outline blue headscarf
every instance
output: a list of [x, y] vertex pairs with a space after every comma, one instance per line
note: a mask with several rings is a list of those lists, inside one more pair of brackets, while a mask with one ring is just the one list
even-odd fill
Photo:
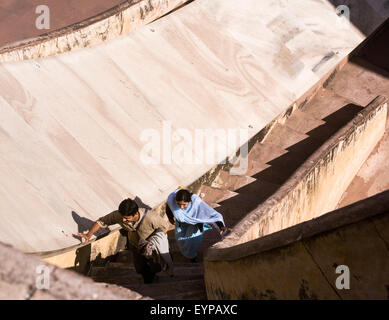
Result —
[[168, 196], [167, 203], [175, 217], [179, 222], [185, 223], [193, 225], [200, 223], [210, 224], [214, 224], [219, 221], [225, 225], [224, 221], [223, 216], [207, 204], [199, 197], [195, 193], [191, 197], [191, 201], [188, 205], [186, 209], [182, 209], [177, 206], [175, 199], [176, 194], [179, 190], [178, 188]]

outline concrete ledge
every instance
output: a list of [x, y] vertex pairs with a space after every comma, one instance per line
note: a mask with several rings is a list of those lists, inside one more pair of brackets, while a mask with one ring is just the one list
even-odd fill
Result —
[[[208, 299], [388, 299], [389, 269], [389, 190], [380, 194], [306, 222], [250, 242], [236, 246], [222, 259], [205, 259], [205, 277]], [[336, 287], [336, 279], [340, 276], [335, 272], [338, 265], [346, 265], [350, 272], [350, 290], [341, 290]]]
[[[43, 262], [36, 257], [21, 252], [8, 245], [0, 243], [0, 300], [50, 300], [59, 299], [96, 300], [125, 300], [129, 299], [134, 300], [147, 299], [137, 293], [117, 286], [100, 283], [95, 283], [90, 279], [67, 270], [63, 270], [47, 263]], [[44, 267], [48, 272], [48, 276], [46, 282], [43, 281], [43, 271]], [[36, 284], [46, 284], [45, 289], [38, 289]]]
[[115, 38], [121, 35], [126, 34], [160, 17], [188, 1], [186, 0], [129, 0], [122, 3], [103, 13], [89, 19], [35, 38], [25, 40], [8, 45], [4, 47], [0, 48], [0, 63], [42, 58], [98, 44]]
[[265, 236], [252, 241], [240, 244], [230, 248], [224, 251], [221, 249], [206, 257], [206, 261], [219, 261], [217, 260], [233, 261], [290, 245], [298, 241], [302, 241], [327, 232], [331, 232], [337, 229], [368, 219], [373, 219], [379, 215], [389, 213], [389, 190], [385, 192], [358, 202], [346, 207], [341, 208], [313, 219], [282, 230]]
[[227, 252], [229, 248], [258, 238], [270, 233], [275, 232], [321, 215], [335, 209], [341, 196], [372, 150], [381, 138], [385, 130], [387, 107], [386, 98], [378, 97], [351, 121], [334, 135], [309, 158], [304, 163], [295, 173], [276, 193], [250, 213], [234, 228], [233, 232], [222, 241], [210, 248], [208, 252], [208, 259], [213, 259], [217, 256], [221, 258], [221, 250]]
[[49, 252], [31, 253], [31, 255], [37, 256], [42, 260], [58, 267], [63, 268], [70, 269], [82, 274], [88, 274], [90, 263], [94, 261], [100, 261], [114, 255], [125, 248], [127, 240], [125, 236], [122, 235], [118, 229], [111, 232], [107, 235], [99, 239], [92, 240], [87, 244], [81, 244], [70, 248], [66, 248], [62, 250], [57, 250]]

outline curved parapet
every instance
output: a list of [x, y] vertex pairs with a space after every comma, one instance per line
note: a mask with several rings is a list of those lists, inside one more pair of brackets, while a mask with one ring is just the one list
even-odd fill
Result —
[[[359, 204], [358, 214], [354, 215], [353, 211], [358, 205], [340, 209], [333, 213], [324, 214], [335, 209], [342, 195], [385, 131], [387, 114], [387, 103], [385, 97], [377, 97], [351, 121], [334, 135], [319, 149], [282, 185], [278, 191], [244, 218], [224, 240], [216, 244], [208, 250], [205, 260], [205, 275], [208, 297], [212, 299], [267, 298], [313, 298], [330, 299], [340, 297], [337, 293], [320, 273], [320, 268], [329, 269], [334, 264], [341, 265], [342, 259], [359, 273], [368, 273], [360, 247], [368, 253], [372, 248], [361, 245], [367, 241], [380, 242], [378, 234], [367, 230], [366, 238], [359, 238], [357, 225], [350, 227], [346, 225], [365, 219], [363, 226], [371, 224], [368, 218], [386, 212], [372, 200], [367, 201], [369, 207]], [[384, 264], [383, 270], [376, 270], [374, 278], [365, 277], [348, 297], [357, 298], [384, 298], [384, 288], [377, 285], [384, 278], [389, 266], [385, 254], [377, 253], [378, 261]], [[314, 267], [316, 259], [310, 256], [315, 254], [332, 256], [330, 265]], [[351, 232], [353, 238], [343, 246], [339, 242], [339, 228], [344, 228], [346, 233]], [[306, 242], [315, 242], [318, 252], [306, 252]], [[283, 266], [287, 266], [289, 276], [281, 277]], [[383, 218], [386, 224], [381, 230], [387, 229], [387, 213]], [[225, 281], [231, 278], [231, 272], [235, 273], [232, 281]], [[337, 251], [341, 251], [346, 255], [342, 258]], [[295, 262], [302, 260], [303, 267]], [[385, 197], [387, 203], [389, 198], [387, 193]], [[348, 257], [347, 249], [351, 252]], [[355, 242], [362, 243], [356, 246]]]
[[113, 39], [121, 35], [126, 34], [160, 17], [188, 1], [189, 0], [135, 0], [131, 1], [125, 1], [118, 5], [100, 14], [85, 20], [35, 38], [23, 40], [0, 48], [0, 62], [7, 62], [41, 58], [74, 50], [98, 44], [104, 41]]

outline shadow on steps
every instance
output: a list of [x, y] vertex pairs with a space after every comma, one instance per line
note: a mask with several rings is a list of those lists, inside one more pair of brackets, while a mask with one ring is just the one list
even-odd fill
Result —
[[[317, 150], [333, 135], [351, 120], [357, 113], [363, 109], [362, 107], [352, 104], [348, 104], [335, 112], [324, 118], [325, 123], [306, 133], [309, 137], [285, 149], [288, 151], [288, 152], [266, 163], [272, 166], [253, 176], [254, 178], [280, 185], [284, 184], [303, 163]], [[239, 190], [237, 192], [241, 193], [243, 191]]]
[[106, 265], [105, 267], [95, 267], [91, 273], [91, 278], [95, 281], [118, 285], [125, 288], [132, 290], [142, 295], [155, 299], [189, 299], [202, 300], [206, 299], [205, 286], [203, 276], [204, 273], [202, 264], [198, 263], [179, 263], [175, 265], [175, 276], [171, 277], [163, 272], [157, 274], [158, 280], [150, 284], [144, 284], [142, 276], [136, 273], [135, 269], [131, 264], [114, 262]]

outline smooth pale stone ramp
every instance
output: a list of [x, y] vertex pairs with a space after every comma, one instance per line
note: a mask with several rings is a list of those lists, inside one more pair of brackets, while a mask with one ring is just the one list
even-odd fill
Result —
[[[203, 148], [193, 148], [196, 160], [204, 160], [199, 164], [181, 164], [161, 158], [161, 164], [148, 165], [141, 161], [140, 154], [150, 140], [141, 140], [143, 130], [153, 130], [162, 137], [164, 130], [188, 129], [193, 138], [195, 129], [248, 129], [247, 139], [251, 137], [287, 108], [360, 43], [366, 37], [354, 26], [338, 26], [335, 8], [326, 1], [274, 1], [198, 0], [130, 34], [96, 46], [40, 60], [4, 64], [0, 66], [0, 209], [2, 222], [0, 226], [0, 240], [27, 252], [56, 250], [80, 243], [71, 235], [79, 230], [74, 215], [93, 221], [115, 209], [123, 198], [137, 196], [151, 208], [164, 201], [175, 187], [190, 184], [235, 150], [231, 144], [208, 164], [202, 156]], [[178, 141], [170, 141], [176, 136], [168, 134], [169, 141], [162, 141], [160, 154], [171, 155], [169, 147], [179, 153], [177, 143], [191, 147], [190, 141], [183, 139], [178, 131]], [[378, 26], [382, 21], [372, 19]]]

